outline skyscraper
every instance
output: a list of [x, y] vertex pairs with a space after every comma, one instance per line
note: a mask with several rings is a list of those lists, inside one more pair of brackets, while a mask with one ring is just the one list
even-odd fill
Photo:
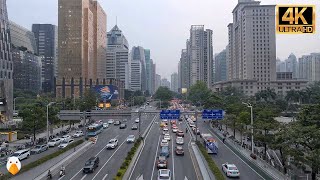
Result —
[[58, 33], [57, 26], [50, 24], [33, 24], [32, 27], [32, 31], [34, 34], [36, 41], [37, 48], [38, 54], [41, 58], [42, 64], [42, 90], [45, 92], [53, 92], [54, 84], [54, 77], [56, 77], [57, 73], [57, 58], [58, 52], [57, 54]]
[[155, 79], [155, 93], [157, 90], [161, 85], [161, 76], [162, 75], [156, 74]]
[[291, 53], [288, 58], [285, 62], [286, 66], [285, 64], [286, 68], [286, 72], [292, 72], [293, 76], [293, 78], [298, 78], [298, 64], [296, 56], [292, 53]]
[[173, 73], [172, 75], [171, 73], [171, 88], [170, 86], [171, 91], [178, 92], [178, 86], [179, 85], [178, 81], [179, 83], [178, 78], [178, 74], [177, 73]]
[[211, 87], [213, 80], [214, 65], [213, 58], [212, 34], [212, 30], [208, 29], [204, 30], [204, 25], [192, 25], [190, 31], [190, 52], [191, 50], [190, 59], [190, 85], [194, 84], [198, 81], [202, 81], [206, 83], [208, 87]]
[[152, 82], [153, 78], [152, 75], [153, 77], [153, 60], [150, 58], [151, 54], [150, 56], [150, 51], [149, 49], [145, 49], [145, 55], [146, 71], [146, 91], [147, 89], [149, 93], [152, 94], [153, 92]]
[[276, 52], [275, 29], [275, 5], [260, 5], [260, 2], [251, 0], [239, 0], [237, 5], [232, 12], [233, 12], [233, 23], [228, 24], [229, 40], [227, 58], [228, 76], [229, 80], [257, 80], [258, 91], [265, 89], [270, 85], [270, 81], [276, 81]]
[[105, 84], [106, 72], [106, 48], [107, 44], [106, 37], [106, 14], [98, 2], [91, 0], [58, 0], [58, 51], [58, 75], [56, 83], [56, 97], [69, 97], [82, 95], [85, 89], [91, 87], [92, 85]]
[[154, 94], [156, 90], [156, 65], [157, 64], [153, 63], [152, 74], [152, 87], [153, 91], [150, 93], [153, 94]]
[[107, 56], [106, 71], [107, 75], [106, 77], [110, 79], [118, 79], [124, 82], [125, 82], [125, 89], [129, 89], [129, 46], [128, 42], [126, 38], [122, 32], [118, 27], [116, 24], [107, 34], [108, 48], [107, 52]]
[[146, 70], [145, 55], [145, 51], [142, 47], [138, 46], [134, 46], [131, 51], [129, 60], [130, 74], [131, 74], [130, 79], [130, 89], [135, 91], [137, 90], [146, 91], [146, 84], [147, 86], [146, 79]]
[[215, 80], [216, 82], [225, 81], [227, 80], [227, 74], [226, 57], [226, 50], [223, 50], [223, 51], [216, 55], [215, 58]]
[[179, 88], [189, 88], [190, 86], [190, 63], [188, 54], [187, 49], [183, 49], [182, 48], [181, 55], [179, 63], [179, 68], [177, 69], [180, 69], [179, 75], [180, 83]]
[[12, 120], [13, 110], [12, 112], [13, 102], [13, 64], [11, 50], [11, 41], [9, 25], [8, 18], [6, 3], [6, 0], [0, 0], [0, 9], [1, 13], [0, 18], [0, 26], [1, 24], [0, 32], [2, 36], [0, 39], [1, 48], [2, 52], [0, 58], [0, 122], [6, 122], [10, 120]]
[[170, 88], [171, 85], [169, 81], [165, 78], [161, 79], [161, 85], [159, 86], [166, 87], [170, 90], [171, 86]]
[[306, 80], [310, 83], [311, 82], [320, 81], [320, 53], [312, 53], [309, 55], [304, 55], [300, 58], [299, 59], [299, 78], [302, 79]]

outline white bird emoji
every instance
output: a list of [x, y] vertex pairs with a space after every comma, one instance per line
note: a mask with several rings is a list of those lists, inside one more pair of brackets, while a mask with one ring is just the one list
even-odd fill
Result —
[[13, 175], [17, 174], [20, 171], [21, 167], [21, 163], [17, 157], [9, 157], [6, 165], [8, 172], [9, 172]]

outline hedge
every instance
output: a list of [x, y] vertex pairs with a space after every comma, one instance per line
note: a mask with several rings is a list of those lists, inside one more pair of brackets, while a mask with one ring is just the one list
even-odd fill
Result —
[[128, 167], [131, 162], [134, 155], [135, 155], [136, 151], [141, 143], [142, 142], [142, 138], [139, 138], [134, 144], [134, 145], [128, 153], [127, 156], [121, 166], [116, 175], [117, 176], [112, 179], [117, 180], [122, 180], [122, 178], [126, 172]]
[[221, 171], [220, 170], [220, 169], [215, 163], [211, 157], [207, 152], [207, 151], [203, 145], [204, 144], [202, 144], [198, 141], [197, 140], [197, 144], [202, 154], [207, 162], [210, 169], [214, 175], [216, 179], [217, 180], [225, 180], [225, 178]]
[[[24, 166], [23, 167], [19, 172], [19, 174], [20, 174], [38, 166], [56, 157], [73, 148], [83, 143], [85, 141], [82, 139], [73, 143], [68, 146], [65, 147], [67, 148], [61, 149], [53, 153], [43, 157], [39, 159]], [[0, 180], [6, 180], [11, 178], [14, 177], [14, 176], [9, 173], [8, 173], [3, 176], [0, 177]]]

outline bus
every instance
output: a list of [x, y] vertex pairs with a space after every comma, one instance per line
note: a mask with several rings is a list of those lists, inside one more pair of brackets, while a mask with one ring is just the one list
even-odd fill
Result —
[[203, 142], [208, 154], [217, 154], [218, 152], [218, 141], [217, 143], [216, 139], [213, 138], [211, 134], [201, 134], [201, 136], [203, 140]]
[[94, 124], [90, 125], [87, 129], [87, 137], [93, 137], [102, 132], [103, 128], [103, 124], [101, 123], [97, 124]]

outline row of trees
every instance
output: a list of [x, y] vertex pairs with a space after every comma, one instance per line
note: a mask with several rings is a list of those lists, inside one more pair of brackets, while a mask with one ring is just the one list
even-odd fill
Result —
[[[195, 85], [191, 86], [189, 91], [185, 99], [198, 106], [201, 106], [206, 109], [223, 109], [227, 112], [224, 120], [220, 122], [225, 124], [226, 128], [232, 128], [234, 137], [236, 131], [240, 131], [241, 137], [243, 134], [250, 135], [250, 109], [241, 102], [249, 102], [253, 107], [254, 127], [254, 139], [256, 143], [261, 144], [264, 148], [264, 153], [265, 157], [268, 147], [279, 151], [282, 156], [281, 160], [284, 167], [284, 173], [287, 173], [287, 169], [291, 167], [288, 164], [288, 157], [293, 157], [295, 164], [306, 164], [310, 166], [312, 170], [312, 179], [315, 180], [316, 175], [320, 166], [320, 83], [313, 84], [303, 90], [298, 91], [292, 90], [288, 92], [286, 96], [277, 95], [274, 90], [268, 89], [260, 91], [253, 97], [246, 96], [238, 89], [230, 87], [225, 88], [222, 92], [215, 93], [208, 89], [205, 83], [199, 81]], [[295, 118], [296, 120], [290, 123], [284, 124], [277, 121], [274, 119], [287, 111], [298, 112]]]

